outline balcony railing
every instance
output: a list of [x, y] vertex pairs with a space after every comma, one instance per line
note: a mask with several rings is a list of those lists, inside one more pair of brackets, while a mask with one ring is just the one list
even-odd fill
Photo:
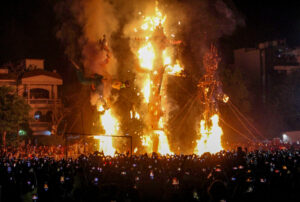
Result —
[[49, 122], [30, 122], [29, 126], [30, 124], [30, 128], [31, 127], [37, 128], [36, 127], [40, 128], [43, 127], [41, 128], [49, 127], [51, 123]]
[[50, 105], [55, 104], [61, 104], [61, 100], [59, 99], [28, 99], [28, 103], [31, 104], [52, 104]]

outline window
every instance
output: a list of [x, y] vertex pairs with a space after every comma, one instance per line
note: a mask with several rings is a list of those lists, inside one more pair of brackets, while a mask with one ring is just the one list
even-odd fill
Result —
[[31, 98], [36, 99], [49, 99], [49, 91], [44, 89], [38, 88], [33, 88], [35, 89], [30, 89], [30, 98], [33, 99]]

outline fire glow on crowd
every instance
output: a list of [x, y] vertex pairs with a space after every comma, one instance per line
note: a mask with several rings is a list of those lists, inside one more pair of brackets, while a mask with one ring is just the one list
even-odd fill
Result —
[[[182, 76], [183, 68], [176, 56], [176, 45], [180, 44], [181, 40], [174, 40], [175, 35], [169, 32], [165, 29], [164, 25], [168, 18], [158, 9], [158, 1], [149, 16], [144, 16], [142, 12], [139, 13], [141, 19], [133, 29], [136, 36], [134, 40], [135, 45], [132, 50], [138, 59], [139, 63], [137, 79], [135, 81], [135, 85], [141, 89], [137, 96], [143, 95], [143, 104], [146, 105], [147, 111], [146, 116], [142, 117], [146, 126], [140, 139], [145, 152], [149, 153], [156, 152], [162, 155], [172, 154], [167, 136], [168, 132], [166, 128], [167, 121], [166, 110], [168, 102], [166, 88], [167, 90], [168, 75], [178, 76]], [[207, 76], [205, 79], [209, 77], [209, 84], [199, 90], [204, 92], [205, 96], [203, 101], [209, 106], [205, 108], [205, 111], [198, 131], [200, 139], [197, 141], [197, 145], [193, 152], [200, 155], [206, 152], [215, 153], [223, 149], [221, 143], [222, 130], [218, 123], [218, 115], [217, 104], [212, 102], [215, 98], [216, 94], [215, 84], [217, 83], [215, 73], [218, 65], [218, 61], [211, 64], [209, 60], [206, 64]], [[106, 136], [95, 136], [94, 138], [99, 140], [99, 151], [103, 151], [104, 155], [113, 155], [116, 150], [114, 146], [114, 140], [111, 136], [119, 134], [119, 125], [118, 120], [113, 114], [111, 109], [106, 109], [101, 102], [97, 107], [101, 114], [101, 123], [105, 131]], [[143, 109], [130, 110], [130, 119], [141, 119], [139, 111]], [[216, 107], [215, 108], [212, 115], [212, 107]], [[178, 21], [178, 27], [182, 23]], [[137, 148], [133, 151], [137, 153]], [[212, 52], [207, 55], [212, 55]], [[216, 58], [212, 58], [214, 61]]]

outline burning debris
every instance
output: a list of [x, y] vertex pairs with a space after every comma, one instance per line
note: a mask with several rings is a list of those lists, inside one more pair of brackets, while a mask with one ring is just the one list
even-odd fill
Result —
[[[112, 115], [111, 108], [113, 104], [112, 100], [109, 95], [110, 94], [105, 93], [105, 87], [107, 90], [107, 86], [110, 85], [109, 89], [113, 88], [114, 89], [119, 90], [122, 88], [130, 87], [128, 82], [119, 82], [121, 81], [106, 78], [102, 75], [95, 73], [90, 76], [86, 76], [80, 67], [72, 60], [71, 61], [76, 69], [77, 76], [80, 82], [85, 85], [90, 85], [91, 89], [91, 96], [90, 100], [92, 105], [97, 106], [97, 110], [102, 113], [100, 115], [101, 124], [105, 131], [105, 136], [94, 136], [94, 138], [99, 140], [99, 151], [101, 151], [106, 155], [113, 156], [116, 150], [113, 146], [113, 140], [112, 136], [118, 134], [119, 130], [119, 124], [116, 118]], [[98, 45], [100, 49], [94, 50], [99, 52], [104, 51], [106, 52], [106, 60], [104, 64], [109, 64], [110, 53], [105, 36], [105, 34], [102, 39], [100, 39]]]

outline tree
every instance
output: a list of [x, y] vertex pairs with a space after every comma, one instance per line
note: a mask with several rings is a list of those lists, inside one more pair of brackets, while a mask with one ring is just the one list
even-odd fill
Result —
[[23, 124], [27, 123], [29, 119], [29, 113], [30, 107], [25, 101], [22, 97], [18, 96], [14, 88], [5, 86], [0, 86], [0, 132], [2, 135], [2, 143], [5, 148], [6, 146], [6, 138], [7, 134], [16, 133], [18, 132], [18, 130], [21, 126]]
[[300, 71], [294, 71], [290, 74], [279, 74], [273, 77], [274, 83], [270, 91], [269, 102], [272, 109], [277, 111], [277, 113], [281, 116], [284, 121], [284, 127], [281, 127], [287, 130], [300, 130], [299, 124], [300, 118]]
[[223, 92], [229, 96], [231, 101], [235, 103], [239, 108], [241, 111], [245, 112], [249, 112], [251, 108], [251, 104], [250, 100], [249, 92], [245, 81], [246, 79], [243, 75], [239, 68], [235, 68], [225, 67], [221, 70], [220, 78], [222, 82], [223, 86]]
[[229, 96], [229, 103], [219, 103], [220, 110], [222, 117], [221, 117], [229, 126], [225, 124], [222, 125], [223, 130], [226, 135], [226, 140], [236, 140], [240, 141], [242, 137], [237, 136], [236, 131], [231, 129], [234, 128], [243, 133], [249, 135], [249, 133], [244, 124], [245, 120], [238, 118], [236, 113], [233, 110], [232, 106], [233, 104], [238, 107], [239, 111], [245, 115], [247, 115], [247, 119], [252, 121], [250, 112], [251, 110], [251, 95], [248, 89], [246, 81], [248, 79], [242, 73], [241, 69], [237, 67], [233, 67], [224, 65], [219, 68], [219, 76], [223, 86], [222, 87], [223, 92]]

